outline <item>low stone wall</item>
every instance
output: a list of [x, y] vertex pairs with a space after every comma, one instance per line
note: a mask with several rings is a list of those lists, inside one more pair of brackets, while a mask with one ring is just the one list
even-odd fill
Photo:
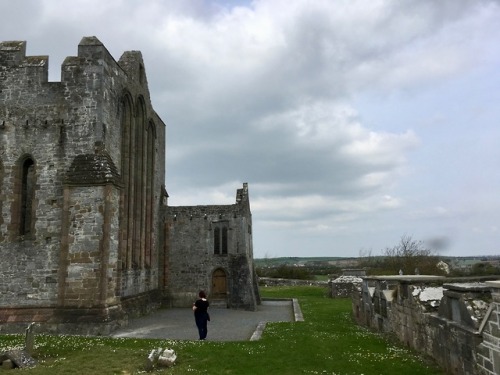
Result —
[[357, 276], [350, 276], [344, 275], [329, 281], [330, 289], [330, 297], [335, 298], [347, 298], [351, 296], [355, 292], [361, 290], [361, 285], [363, 279]]
[[433, 358], [449, 374], [474, 374], [487, 375], [500, 374], [500, 281], [474, 280], [470, 279], [452, 280], [436, 276], [410, 275], [408, 276], [392, 276], [364, 277], [360, 290], [352, 293], [353, 313], [358, 323], [369, 327], [380, 332], [393, 334], [404, 344]]
[[60, 334], [90, 335], [95, 336], [108, 335], [116, 329], [127, 326], [129, 319], [149, 314], [161, 307], [161, 293], [159, 289], [131, 297], [125, 298], [118, 304], [101, 308], [90, 309], [74, 308], [51, 308], [39, 309], [16, 308], [6, 309], [0, 308], [0, 322], [4, 321], [8, 323], [0, 323], [0, 334], [18, 334], [24, 331], [30, 322], [36, 322], [37, 332], [41, 333]]
[[305, 280], [291, 279], [273, 278], [261, 277], [259, 279], [259, 285], [264, 287], [271, 286], [303, 286], [301, 285], [308, 286], [321, 286], [328, 287], [328, 282], [326, 281]]
[[490, 281], [485, 284], [492, 289], [492, 302], [489, 307], [486, 316], [481, 323], [479, 331], [483, 340], [477, 349], [477, 362], [481, 374], [493, 375], [494, 374], [500, 374], [500, 281]]
[[272, 278], [263, 277], [259, 278], [259, 285], [264, 287], [271, 286], [298, 286], [302, 285], [309, 286], [321, 286], [329, 289], [329, 296], [333, 298], [349, 298], [353, 292], [360, 290], [362, 281], [361, 278], [354, 276], [340, 276], [340, 277], [327, 281], [303, 280], [294, 279]]

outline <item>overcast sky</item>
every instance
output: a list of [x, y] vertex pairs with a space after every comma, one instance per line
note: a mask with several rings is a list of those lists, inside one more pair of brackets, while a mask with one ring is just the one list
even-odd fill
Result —
[[397, 244], [403, 234], [426, 242], [441, 255], [500, 255], [500, 1], [490, 0], [267, 0], [259, 1], [185, 0], [0, 0], [0, 40], [27, 40], [27, 55], [49, 55], [51, 81], [60, 81], [60, 65], [66, 56], [75, 56], [82, 36], [97, 36], [117, 61], [125, 50], [142, 51], [154, 107], [167, 126], [167, 187], [170, 205], [234, 204], [236, 189], [248, 181], [253, 217], [254, 254], [255, 258], [287, 256], [357, 256], [371, 252], [375, 256], [385, 248]]

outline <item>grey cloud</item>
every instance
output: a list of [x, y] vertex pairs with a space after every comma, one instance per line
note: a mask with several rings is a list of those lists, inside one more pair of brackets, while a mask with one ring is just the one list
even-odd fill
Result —
[[498, 1], [475, 0], [347, 2], [283, 0], [243, 2], [238, 10], [223, 2], [195, 0], [169, 1], [73, 1], [69, 10], [67, 2], [55, 0], [0, 2], [0, 14], [7, 15], [0, 27], [0, 33], [10, 39], [28, 39], [28, 53], [50, 54], [52, 79], [58, 79], [62, 60], [68, 55], [76, 55], [76, 45], [83, 35], [97, 35], [117, 60], [124, 50], [141, 50], [144, 55], [153, 104], [167, 125], [167, 187], [173, 203], [194, 204], [213, 203], [188, 199], [220, 199], [215, 193], [240, 182], [249, 182], [255, 209], [268, 223], [286, 227], [292, 222], [301, 222], [309, 233], [324, 233], [327, 229], [359, 226], [358, 231], [370, 231], [376, 224], [383, 228], [396, 227], [405, 215], [387, 216], [405, 204], [402, 195], [412, 192], [398, 190], [402, 177], [412, 165], [411, 153], [429, 146], [420, 129], [407, 124], [412, 115], [390, 107], [388, 117], [402, 117], [391, 131], [382, 131], [384, 124], [368, 125], [353, 100], [361, 95], [380, 99], [399, 91], [429, 89], [469, 71], [487, 59], [498, 62], [499, 50], [493, 47], [500, 36], [496, 20], [500, 14]]
[[[194, 148], [189, 148], [189, 152], [179, 164], [191, 171], [198, 170], [196, 174], [189, 177], [195, 185], [204, 184], [215, 186], [236, 176], [242, 180], [249, 180], [256, 184], [276, 185], [280, 187], [274, 191], [266, 193], [282, 196], [320, 194], [331, 196], [345, 196], [349, 195], [354, 199], [365, 194], [372, 193], [380, 188], [385, 179], [374, 185], [363, 186], [362, 181], [365, 176], [374, 173], [396, 173], [400, 165], [397, 161], [389, 164], [374, 165], [368, 160], [353, 158], [349, 159], [338, 154], [335, 142], [318, 147], [311, 145], [304, 146], [296, 143], [283, 131], [276, 131], [263, 134], [259, 132], [250, 134], [235, 147], [224, 142], [223, 138], [213, 141], [210, 149], [205, 148], [201, 150]], [[171, 170], [172, 175], [177, 176], [176, 170]]]

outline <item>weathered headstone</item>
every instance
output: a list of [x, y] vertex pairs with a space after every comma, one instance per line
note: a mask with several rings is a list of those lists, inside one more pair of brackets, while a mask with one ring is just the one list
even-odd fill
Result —
[[25, 350], [29, 355], [33, 355], [35, 337], [34, 339], [34, 328], [35, 324], [34, 322], [30, 324], [29, 324], [26, 330], [25, 337]]

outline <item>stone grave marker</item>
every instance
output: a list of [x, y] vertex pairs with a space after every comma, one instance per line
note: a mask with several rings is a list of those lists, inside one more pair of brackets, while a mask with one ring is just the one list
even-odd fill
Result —
[[0, 354], [0, 364], [2, 369], [22, 368], [31, 367], [35, 366], [37, 362], [32, 356], [34, 348], [34, 329], [35, 323], [31, 323], [26, 330], [25, 341], [25, 345], [23, 349], [14, 349]]
[[34, 346], [34, 328], [35, 324], [34, 322], [30, 324], [29, 324], [26, 330], [25, 337], [25, 350], [30, 356], [33, 354]]

